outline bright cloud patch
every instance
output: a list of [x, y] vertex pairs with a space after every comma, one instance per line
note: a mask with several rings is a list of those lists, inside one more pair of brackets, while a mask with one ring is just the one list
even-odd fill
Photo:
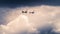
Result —
[[[30, 7], [17, 8], [9, 11], [12, 11], [10, 12], [9, 13], [6, 18], [6, 21], [9, 22], [5, 25], [1, 25], [0, 28], [0, 33], [3, 34], [31, 34], [35, 33], [36, 34], [40, 34], [42, 32], [37, 30], [40, 29], [44, 29], [45, 27], [45, 29], [49, 27], [52, 27], [54, 29], [52, 31], [56, 32], [60, 32], [60, 24], [59, 26], [60, 22], [60, 6], [51, 6], [41, 5], [43, 6]], [[26, 11], [27, 9], [28, 13], [22, 13], [21, 11], [23, 11], [21, 10]], [[29, 13], [30, 12], [31, 12], [34, 11], [34, 14]]]

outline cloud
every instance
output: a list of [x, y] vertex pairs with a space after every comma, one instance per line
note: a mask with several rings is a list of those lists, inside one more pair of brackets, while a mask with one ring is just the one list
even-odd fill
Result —
[[[60, 24], [59, 26], [60, 22], [59, 19], [60, 21], [60, 9], [59, 11], [60, 7], [60, 6], [51, 6], [45, 5], [41, 5], [41, 6], [27, 7], [21, 7], [14, 9], [10, 10], [9, 14], [8, 12], [6, 17], [7, 18], [5, 18], [8, 23], [5, 25], [1, 25], [2, 30], [3, 28], [3, 34], [5, 32], [7, 34], [17, 34], [17, 33], [21, 34], [22, 32], [22, 34], [27, 33], [25, 34], [34, 33], [40, 34], [41, 30], [45, 29], [48, 30], [47, 28], [52, 27], [54, 29], [51, 31], [58, 32], [59, 34], [60, 30]], [[26, 11], [27, 9], [28, 13], [23, 13], [21, 12], [22, 10], [25, 11]], [[31, 14], [28, 12], [33, 11], [34, 11], [34, 14]], [[39, 29], [40, 29], [40, 30], [39, 31]]]
[[15, 33], [13, 34], [17, 33], [21, 33], [25, 31], [28, 31], [25, 33], [30, 32], [34, 32], [35, 31], [33, 27], [28, 21], [28, 17], [24, 15], [21, 15], [14, 20], [8, 23], [6, 26], [2, 25], [1, 26], [3, 29], [5, 33], [5, 34], [9, 33], [8, 34], [12, 33], [10, 34]]

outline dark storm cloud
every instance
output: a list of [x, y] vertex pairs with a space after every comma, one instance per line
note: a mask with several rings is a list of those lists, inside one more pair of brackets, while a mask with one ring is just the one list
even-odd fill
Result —
[[59, 5], [60, 1], [60, 0], [0, 0], [0, 7], [8, 7], [12, 8], [22, 6], [31, 6], [44, 5], [50, 5], [59, 6], [60, 4]]

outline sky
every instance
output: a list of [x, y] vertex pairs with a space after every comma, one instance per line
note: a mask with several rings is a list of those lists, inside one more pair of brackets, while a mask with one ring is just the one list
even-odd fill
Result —
[[[60, 0], [0, 0], [0, 34], [60, 34], [60, 3], [59, 5], [60, 1]], [[22, 13], [22, 11], [27, 11], [27, 13]], [[35, 13], [32, 13], [33, 12]]]

